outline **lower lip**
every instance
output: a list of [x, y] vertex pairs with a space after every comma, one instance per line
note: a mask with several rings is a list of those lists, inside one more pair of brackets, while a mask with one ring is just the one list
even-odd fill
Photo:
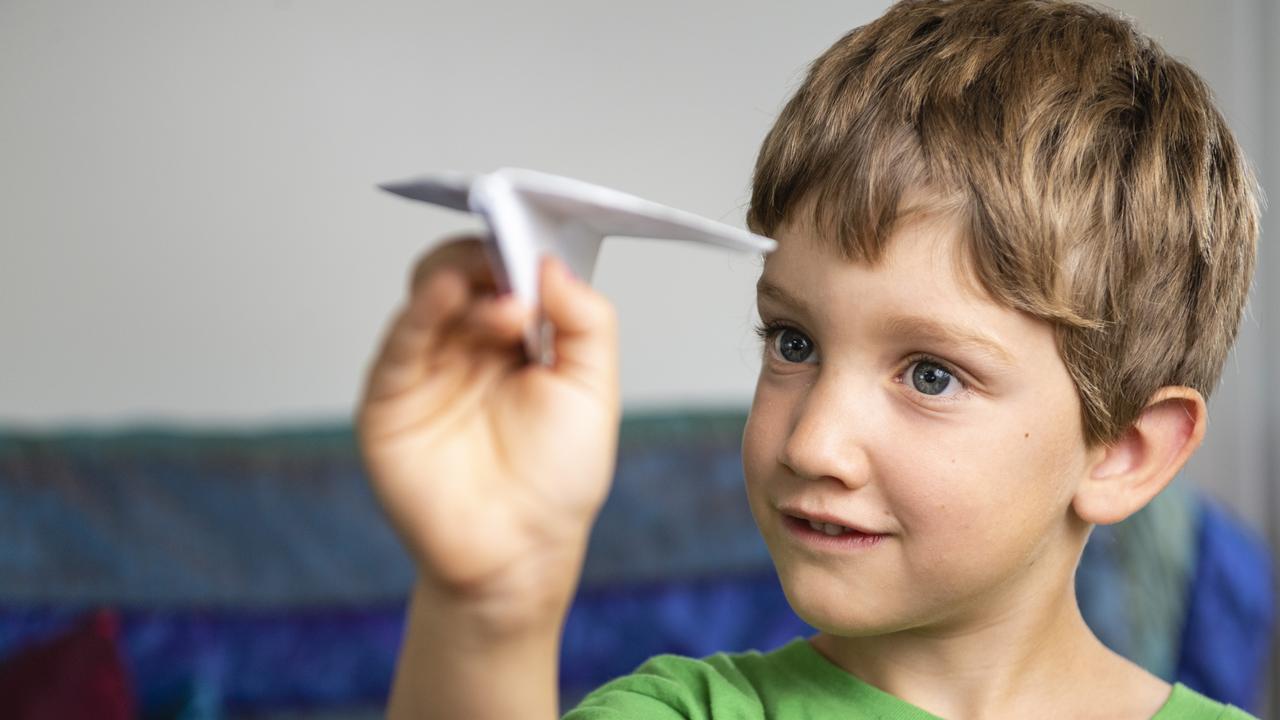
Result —
[[824, 532], [812, 528], [808, 521], [790, 516], [784, 515], [783, 520], [790, 534], [807, 545], [822, 549], [840, 551], [852, 551], [865, 550], [878, 546], [888, 536], [884, 534], [867, 534], [856, 532], [849, 532], [836, 536], [828, 535]]

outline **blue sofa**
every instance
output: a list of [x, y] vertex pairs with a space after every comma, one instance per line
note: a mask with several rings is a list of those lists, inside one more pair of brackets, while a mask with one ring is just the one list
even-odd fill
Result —
[[[203, 429], [151, 426], [112, 430], [0, 431], [0, 660], [58, 632], [92, 609], [109, 608], [120, 618], [121, 645], [143, 717], [377, 717], [388, 691], [413, 571], [367, 488], [350, 426], [343, 422], [292, 427]], [[561, 663], [561, 694], [566, 710], [590, 689], [664, 651], [700, 657], [718, 651], [767, 650], [813, 631], [788, 608], [743, 495], [740, 446], [745, 410], [629, 414], [623, 421], [616, 481], [591, 538], [581, 587], [566, 623]], [[1150, 506], [1124, 523], [1096, 529], [1081, 562], [1076, 585], [1085, 617], [1105, 643], [1167, 680], [1180, 680], [1215, 698], [1247, 708], [1257, 707], [1275, 606], [1270, 557], [1263, 543], [1204, 494], [1177, 481]]]

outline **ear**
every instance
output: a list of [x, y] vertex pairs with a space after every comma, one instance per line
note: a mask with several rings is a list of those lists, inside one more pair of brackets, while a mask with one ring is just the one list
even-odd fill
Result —
[[1094, 450], [1083, 478], [1072, 501], [1072, 506], [1077, 515], [1087, 522], [1104, 525], [1120, 522], [1148, 504], [1171, 480], [1201, 443], [1206, 429], [1207, 417], [1206, 405], [1200, 393], [1190, 387], [1168, 386], [1159, 389], [1148, 402], [1133, 425], [1117, 440]]

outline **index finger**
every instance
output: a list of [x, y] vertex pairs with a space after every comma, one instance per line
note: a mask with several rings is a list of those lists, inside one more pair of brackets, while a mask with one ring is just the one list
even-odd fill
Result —
[[409, 292], [411, 297], [417, 296], [427, 284], [432, 274], [443, 268], [450, 268], [460, 272], [472, 290], [479, 293], [491, 293], [497, 290], [497, 281], [490, 266], [486, 247], [487, 239], [479, 235], [469, 234], [443, 241], [426, 252], [416, 263], [410, 275]]
[[477, 294], [493, 292], [495, 285], [481, 237], [466, 235], [439, 243], [427, 251], [415, 264], [410, 274], [409, 298], [384, 333], [383, 342], [366, 376], [366, 397], [371, 400], [398, 394], [417, 385], [426, 373], [432, 350], [463, 316], [463, 311]]

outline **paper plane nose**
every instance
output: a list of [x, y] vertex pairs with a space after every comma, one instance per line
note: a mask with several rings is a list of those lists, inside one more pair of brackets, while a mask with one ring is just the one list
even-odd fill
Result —
[[448, 207], [462, 211], [469, 211], [468, 196], [473, 177], [462, 173], [437, 173], [432, 175], [378, 184], [379, 188], [405, 198]]

